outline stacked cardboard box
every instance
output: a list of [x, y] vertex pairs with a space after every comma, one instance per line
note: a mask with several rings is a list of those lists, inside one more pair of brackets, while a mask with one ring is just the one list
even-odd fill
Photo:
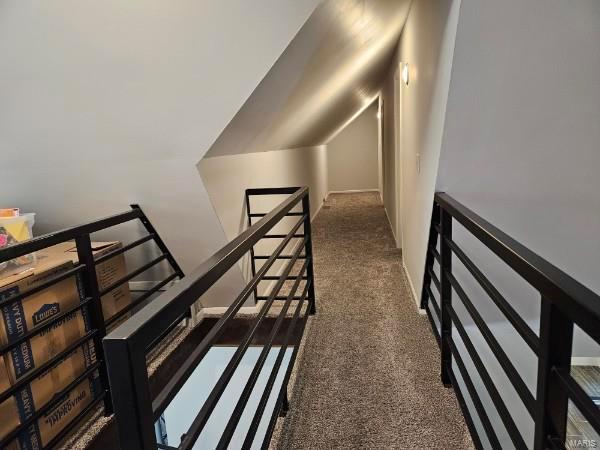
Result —
[[[4, 437], [18, 426], [20, 422], [17, 414], [15, 414], [16, 410], [16, 400], [14, 397], [10, 397], [0, 404], [0, 440]], [[8, 376], [4, 359], [0, 357], [0, 393], [3, 393], [11, 387]]]
[[[2, 421], [0, 425], [0, 439], [4, 437], [50, 401], [58, 393], [62, 391], [95, 362], [95, 351], [93, 342], [89, 340], [55, 363], [0, 405]], [[0, 393], [47, 362], [85, 335], [90, 329], [90, 323], [86, 307], [66, 315], [56, 322], [17, 346], [0, 358]], [[0, 344], [11, 344], [30, 331], [42, 326], [52, 319], [76, 306], [86, 296], [74, 275], [30, 296], [10, 302], [0, 309]], [[96, 391], [97, 378], [95, 374], [74, 388], [54, 407], [18, 436], [13, 448], [40, 448], [38, 444], [45, 445], [93, 400], [93, 395]], [[34, 269], [0, 280], [0, 300], [28, 291], [71, 268], [77, 261], [77, 254], [74, 243], [68, 242], [38, 252], [38, 264]], [[124, 255], [120, 254], [100, 264], [96, 268], [100, 290], [126, 275]], [[106, 319], [121, 310], [131, 302], [128, 284], [124, 284], [102, 297], [103, 309]], [[96, 258], [120, 247], [118, 242], [92, 244]]]
[[[106, 289], [127, 274], [125, 259], [123, 253], [96, 265], [96, 274], [100, 290]], [[131, 294], [127, 283], [125, 283], [103, 296], [101, 300], [102, 304], [103, 315], [106, 321], [131, 303]], [[74, 263], [78, 263], [78, 259], [77, 250], [73, 242], [66, 242], [61, 244], [56, 245], [38, 253], [42, 258], [46, 255], [54, 260], [67, 259]], [[93, 242], [91, 248], [95, 259], [99, 258], [122, 247], [122, 243], [115, 241], [109, 242]]]
[[9, 444], [8, 449], [13, 450], [21, 450], [40, 449], [45, 447], [54, 438], [94, 400], [100, 394], [101, 389], [97, 375], [93, 374], [82, 381], [48, 411], [43, 414], [31, 425], [24, 430], [14, 441]]
[[[93, 342], [88, 341], [58, 361], [28, 384], [18, 390], [15, 395], [7, 400], [1, 409], [4, 417], [9, 417], [10, 424], [2, 427], [1, 436], [5, 436], [17, 426], [32, 417], [34, 413], [53, 399], [56, 394], [63, 391], [79, 376], [96, 361]], [[61, 430], [68, 424], [70, 418], [74, 417], [70, 410], [81, 411], [93, 398], [88, 395], [89, 388], [86, 392], [84, 402], [78, 401], [72, 405], [68, 404], [80, 395], [77, 392], [82, 390], [87, 385], [83, 382], [73, 389], [54, 407], [18, 436], [17, 440], [20, 449], [41, 448], [36, 442], [40, 442], [45, 445]], [[53, 418], [60, 409], [63, 404], [69, 414], [58, 414], [58, 418]], [[92, 374], [91, 378], [95, 384], [96, 374]], [[94, 386], [94, 392], [98, 389]]]

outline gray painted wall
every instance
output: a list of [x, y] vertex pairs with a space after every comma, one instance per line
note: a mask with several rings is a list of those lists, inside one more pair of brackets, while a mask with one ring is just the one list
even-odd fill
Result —
[[335, 191], [378, 189], [377, 147], [378, 143], [378, 122], [377, 115], [379, 103], [375, 102], [360, 114], [327, 144], [328, 191]]
[[[1, 203], [38, 213], [35, 233], [44, 233], [127, 209], [130, 202], [140, 203], [187, 272], [227, 242], [195, 166], [265, 75], [317, 5], [319, 0], [260, 0], [252, 3], [245, 0], [195, 0], [127, 2], [112, 0], [99, 2], [60, 0], [48, 2], [9, 0], [0, 3], [0, 176], [2, 183]], [[230, 286], [212, 294], [215, 304], [228, 304], [241, 282], [241, 273], [226, 281]], [[117, 232], [103, 237], [130, 240], [139, 232], [138, 228], [126, 233]]]
[[[598, 172], [600, 165], [600, 2], [593, 0], [570, 2], [559, 0], [534, 0], [526, 1], [462, 0], [441, 156], [437, 189], [446, 191], [504, 231], [595, 291], [600, 293], [600, 179]], [[457, 226], [454, 239], [481, 267], [518, 311], [528, 319], [533, 329], [538, 332], [539, 294]], [[487, 298], [457, 263], [458, 276], [486, 320], [494, 330], [503, 330], [498, 337], [534, 392], [536, 359]], [[531, 444], [533, 424], [504, 374], [478, 333], [473, 330], [472, 335], [520, 428]], [[579, 334], [573, 352], [580, 357], [600, 356], [598, 346]], [[507, 434], [501, 430], [502, 447], [511, 448]], [[493, 416], [497, 429], [504, 430], [498, 418]], [[484, 394], [489, 411], [494, 410]]]
[[[395, 133], [394, 129], [398, 123], [397, 115], [394, 106], [394, 78], [395, 68], [397, 65], [395, 56], [382, 86], [381, 95], [381, 110], [380, 127], [382, 170], [382, 197], [384, 205], [390, 224], [393, 235], [398, 243], [400, 238], [397, 235], [397, 197], [400, 195], [396, 188], [398, 181], [400, 177], [400, 173], [396, 173], [396, 162]], [[410, 20], [410, 12], [407, 21]]]
[[[401, 230], [404, 263], [417, 303], [420, 298], [429, 226], [443, 132], [444, 121], [460, 1], [456, 0], [422, 0], [413, 2], [392, 63], [382, 90], [384, 105], [384, 144], [383, 148], [384, 202], [393, 230]], [[395, 74], [401, 62], [409, 64], [409, 84], [405, 85], [401, 79], [395, 80]], [[399, 129], [399, 150], [395, 148], [394, 126]], [[395, 106], [395, 88], [398, 92], [402, 104], [399, 109]], [[397, 216], [396, 211], [397, 204], [401, 205], [400, 217], [401, 224], [396, 224]], [[420, 171], [417, 170], [417, 154], [420, 154]], [[396, 157], [401, 157], [400, 164], [396, 164]]]
[[[594, 0], [571, 2], [538, 0], [524, 3], [513, 0], [506, 2], [463, 0], [458, 32], [437, 188], [446, 191], [506, 232], [596, 292], [600, 292], [600, 178], [597, 173], [600, 166], [600, 44], [600, 3]], [[525, 294], [512, 274], [497, 267], [496, 261], [477, 248], [472, 248], [474, 257], [493, 272], [518, 309], [530, 319], [537, 319], [539, 302], [535, 293]], [[458, 230], [458, 238], [465, 241], [464, 245], [472, 247]]]

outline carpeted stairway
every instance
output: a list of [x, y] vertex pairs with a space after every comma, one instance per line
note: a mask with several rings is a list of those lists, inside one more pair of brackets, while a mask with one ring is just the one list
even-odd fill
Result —
[[444, 388], [439, 379], [439, 352], [425, 316], [419, 315], [401, 266], [400, 252], [396, 249], [388, 220], [377, 193], [332, 194], [313, 225], [317, 306], [317, 315], [311, 319], [305, 342], [287, 417], [280, 424], [274, 444], [281, 449], [465, 449], [473, 447], [453, 390]]

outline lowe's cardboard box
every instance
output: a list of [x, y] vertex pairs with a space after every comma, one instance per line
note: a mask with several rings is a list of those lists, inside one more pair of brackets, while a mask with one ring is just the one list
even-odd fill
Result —
[[[16, 413], [16, 401], [14, 397], [11, 397], [0, 404], [0, 439], [3, 439], [9, 433], [15, 429], [20, 423], [18, 415]], [[2, 393], [9, 389], [11, 385], [3, 358], [0, 357], [0, 393]]]
[[[105, 289], [120, 279], [127, 275], [127, 269], [124, 254], [122, 253], [96, 265], [96, 273], [100, 290]], [[101, 299], [104, 319], [107, 320], [131, 303], [131, 295], [128, 283], [124, 283], [105, 295]], [[78, 260], [77, 250], [74, 242], [66, 242], [54, 246], [42, 251], [42, 257], [46, 255], [58, 260], [63, 259], [67, 259], [76, 264]], [[99, 258], [109, 253], [122, 247], [122, 243], [117, 241], [110, 241], [108, 242], [92, 242], [92, 251], [95, 259]]]
[[[12, 297], [35, 288], [73, 266], [71, 260], [47, 258], [40, 260], [35, 268], [0, 280], [0, 301], [10, 300], [0, 308], [0, 344], [10, 344], [21, 338], [29, 332], [43, 325], [53, 318], [74, 307], [80, 302], [81, 297], [75, 275], [70, 277], [27, 297], [10, 301]], [[58, 322], [15, 347], [4, 356], [10, 377], [13, 383], [30, 371], [46, 362], [84, 334], [89, 328], [88, 320], [82, 311], [77, 311], [64, 317]]]
[[[73, 307], [85, 297], [78, 284], [76, 276], [72, 276], [35, 294], [8, 304], [1, 308], [0, 333], [0, 343], [9, 343], [61, 313]], [[32, 289], [60, 273], [73, 267], [73, 263], [78, 263], [78, 257], [74, 242], [65, 242], [37, 252], [38, 260], [36, 267], [17, 274], [0, 279], [0, 301]], [[124, 255], [120, 254], [97, 265], [96, 272], [100, 290], [105, 289], [127, 274], [127, 270]], [[127, 282], [101, 297], [104, 319], [108, 319], [131, 303], [131, 294]], [[98, 258], [121, 247], [121, 242], [93, 242], [92, 246], [94, 257]]]
[[[11, 297], [35, 288], [51, 278], [71, 268], [78, 259], [74, 243], [65, 243], [38, 252], [38, 263], [35, 268], [0, 279], [0, 301], [8, 299], [8, 303], [0, 307], [0, 344], [12, 343], [30, 331], [42, 326], [56, 316], [76, 306], [85, 297], [75, 274], [35, 294], [10, 302]], [[0, 405], [0, 438], [8, 433], [42, 407], [58, 392], [64, 389], [96, 359], [92, 341], [72, 352], [35, 379], [24, 388]], [[90, 330], [90, 325], [87, 308], [69, 314], [0, 357], [5, 374], [0, 373], [0, 385], [14, 383], [58, 354]], [[126, 275], [124, 255], [118, 255], [100, 264], [96, 267], [100, 290]], [[53, 420], [51, 414], [41, 418], [35, 429], [31, 428], [28, 439], [32, 445], [36, 442], [47, 442], [67, 424], [68, 420]], [[128, 284], [127, 283], [102, 297], [104, 315], [108, 318], [129, 304], [131, 300]], [[122, 246], [117, 242], [93, 243], [94, 256], [99, 257]], [[26, 441], [21, 439], [21, 448], [28, 448]], [[66, 399], [66, 408], [71, 410], [73, 405]]]
[[12, 450], [30, 450], [41, 449], [45, 447], [89, 405], [101, 392], [99, 381], [97, 374], [93, 374], [81, 382], [73, 389], [52, 408], [41, 416], [36, 422], [20, 433], [16, 439], [7, 447]]
[[[23, 423], [44, 406], [58, 393], [67, 388], [69, 384], [79, 376], [96, 361], [93, 341], [89, 341], [75, 349], [18, 391], [4, 403], [0, 407], [0, 417], [7, 420], [6, 424], [0, 425], [0, 438], [4, 437], [21, 423]], [[44, 432], [46, 428], [42, 427], [37, 431], [41, 437], [45, 438]], [[30, 434], [30, 429], [24, 434]]]
[[85, 335], [90, 329], [90, 325], [86, 309], [70, 313], [39, 333], [19, 345], [4, 355], [5, 361], [8, 369], [9, 377], [13, 383], [15, 383], [32, 371], [48, 361], [64, 350], [77, 340]]

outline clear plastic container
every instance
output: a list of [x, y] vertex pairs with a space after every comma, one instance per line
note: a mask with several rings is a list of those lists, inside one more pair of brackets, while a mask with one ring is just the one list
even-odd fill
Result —
[[[21, 242], [31, 239], [33, 236], [33, 226], [35, 222], [35, 213], [26, 213], [13, 217], [0, 217], [0, 249]], [[0, 261], [0, 276], [6, 276], [21, 272], [31, 267], [35, 266], [36, 260], [35, 252], [9, 261]]]

